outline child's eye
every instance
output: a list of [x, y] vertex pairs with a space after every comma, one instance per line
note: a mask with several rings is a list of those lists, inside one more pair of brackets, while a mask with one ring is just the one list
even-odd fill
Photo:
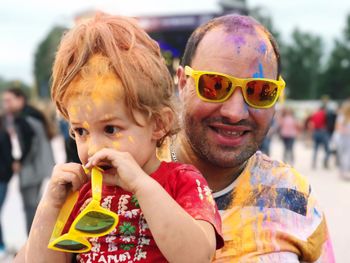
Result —
[[79, 136], [83, 136], [87, 134], [87, 133], [86, 129], [82, 128], [74, 128], [73, 131], [74, 129], [74, 134]]
[[104, 130], [106, 134], [107, 133], [112, 135], [118, 132], [120, 130], [116, 127], [117, 126], [107, 125]]

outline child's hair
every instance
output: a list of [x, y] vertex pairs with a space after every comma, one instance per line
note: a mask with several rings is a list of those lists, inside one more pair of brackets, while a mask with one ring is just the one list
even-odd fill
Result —
[[[160, 110], [165, 107], [169, 107], [175, 116], [173, 125], [166, 135], [174, 135], [178, 129], [178, 124], [174, 102], [174, 84], [160, 51], [159, 45], [153, 40], [148, 35], [133, 19], [125, 17], [108, 15], [103, 13], [98, 13], [93, 18], [82, 21], [66, 33], [62, 39], [56, 55], [53, 70], [51, 96], [61, 114], [68, 120], [65, 98], [80, 91], [74, 91], [74, 84], [81, 80], [86, 84], [86, 89], [95, 84], [88, 80], [89, 72], [102, 78], [114, 75], [120, 80], [123, 87], [125, 103], [130, 115], [134, 118], [134, 109], [143, 112], [149, 118], [162, 118]], [[96, 62], [95, 57], [102, 62], [92, 63], [91, 58]]]

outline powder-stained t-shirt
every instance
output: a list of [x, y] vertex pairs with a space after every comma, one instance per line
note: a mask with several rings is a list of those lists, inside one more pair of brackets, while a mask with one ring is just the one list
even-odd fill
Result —
[[312, 189], [306, 178], [300, 174], [293, 168], [281, 162], [273, 160], [259, 152], [250, 158], [246, 167], [239, 177], [229, 186], [221, 191], [213, 194], [216, 201], [222, 217], [223, 231], [225, 244], [223, 248], [217, 251], [215, 262], [242, 262], [246, 263], [261, 262], [317, 262], [328, 263], [335, 262], [331, 241], [329, 236], [324, 214], [316, 200]]
[[[110, 233], [105, 236], [94, 238], [87, 238], [92, 245], [90, 252], [77, 254], [77, 262], [167, 262], [163, 255], [162, 255], [155, 242], [136, 198], [132, 193], [125, 191], [119, 187], [111, 186], [103, 186], [102, 193], [101, 206], [117, 213], [119, 217], [119, 222], [115, 229]], [[149, 175], [159, 183], [182, 208], [196, 220], [204, 220], [212, 224], [215, 228], [216, 236], [217, 248], [223, 247], [223, 240], [221, 236], [221, 221], [220, 216], [210, 190], [205, 180], [197, 169], [192, 166], [178, 163], [172, 163], [162, 162], [158, 170]], [[89, 183], [82, 187], [79, 194], [79, 198], [67, 222], [64, 232], [68, 231], [69, 227], [80, 211], [84, 208], [91, 197], [91, 184]], [[173, 222], [176, 224], [176, 217]]]

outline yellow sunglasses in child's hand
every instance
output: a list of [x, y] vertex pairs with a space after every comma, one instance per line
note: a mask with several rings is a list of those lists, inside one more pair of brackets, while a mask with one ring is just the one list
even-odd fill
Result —
[[100, 206], [102, 186], [102, 169], [95, 167], [91, 170], [92, 199], [88, 205], [80, 212], [71, 225], [69, 230], [66, 234], [61, 235], [63, 229], [78, 197], [78, 192], [71, 193], [61, 210], [57, 220], [49, 243], [48, 248], [55, 250], [66, 252], [81, 253], [89, 251], [91, 249], [91, 245], [86, 238], [89, 237], [98, 237], [103, 236], [111, 232], [116, 226], [119, 220], [118, 215], [111, 211]]

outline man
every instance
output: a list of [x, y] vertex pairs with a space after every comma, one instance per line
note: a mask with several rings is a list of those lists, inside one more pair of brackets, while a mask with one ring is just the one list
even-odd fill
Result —
[[[334, 262], [334, 257], [324, 216], [313, 195], [313, 191], [305, 178], [288, 165], [271, 159], [257, 150], [260, 146], [271, 124], [275, 111], [274, 105], [285, 84], [280, 76], [281, 66], [279, 51], [275, 40], [265, 28], [249, 16], [229, 15], [214, 19], [199, 27], [191, 36], [187, 44], [181, 65], [177, 71], [179, 94], [182, 105], [182, 129], [170, 147], [169, 155], [174, 160], [195, 165], [204, 175], [214, 193], [215, 198], [222, 215], [225, 247], [216, 253], [216, 262]], [[205, 90], [208, 85], [215, 90], [209, 97]]]
[[16, 166], [15, 171], [19, 173], [20, 189], [25, 212], [27, 234], [29, 232], [39, 200], [40, 192], [44, 178], [50, 176], [54, 161], [51, 147], [48, 136], [45, 117], [40, 111], [28, 105], [26, 95], [21, 89], [15, 88], [9, 88], [3, 92], [2, 97], [3, 106], [5, 114], [4, 120], [6, 128], [13, 131], [13, 136], [19, 140], [12, 140], [12, 142], [18, 141], [20, 150], [19, 155], [13, 157], [18, 160], [20, 164]]
[[324, 168], [328, 168], [328, 162], [330, 153], [329, 146], [329, 138], [330, 140], [329, 134], [327, 130], [327, 114], [325, 105], [323, 105], [314, 113], [313, 113], [310, 119], [309, 126], [310, 124], [310, 130], [312, 131], [314, 144], [312, 164], [312, 168], [316, 168], [318, 150], [320, 146], [323, 146], [324, 150], [324, 157], [323, 166]]

